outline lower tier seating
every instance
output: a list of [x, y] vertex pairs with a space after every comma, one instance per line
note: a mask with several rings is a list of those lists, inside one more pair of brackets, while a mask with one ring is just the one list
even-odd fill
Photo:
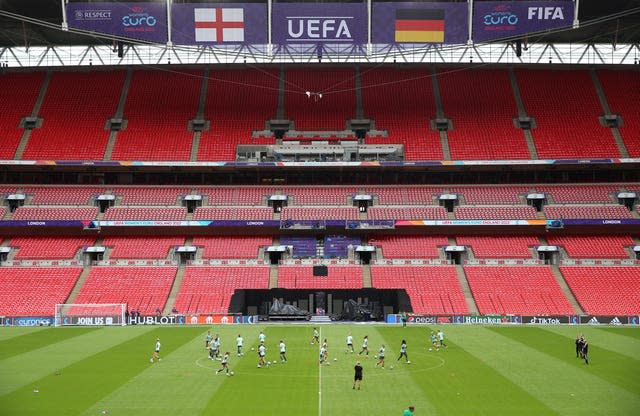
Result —
[[539, 239], [534, 236], [458, 236], [456, 239], [458, 245], [468, 246], [472, 248], [474, 257], [479, 258], [532, 258], [532, 253], [531, 248], [540, 244]]
[[634, 242], [630, 236], [557, 236], [549, 235], [547, 238], [549, 244], [563, 247], [568, 255], [572, 258], [628, 258], [629, 254], [624, 247], [633, 246]]
[[479, 266], [466, 266], [465, 272], [480, 314], [514, 314], [531, 315], [576, 314], [564, 295], [549, 267], [531, 266], [499, 267]]
[[640, 310], [640, 273], [637, 267], [590, 267], [574, 266], [572, 267], [561, 267], [560, 269], [571, 290], [586, 313], [594, 315], [637, 315]]
[[50, 316], [54, 314], [56, 305], [66, 301], [82, 270], [81, 268], [63, 268], [14, 267], [0, 274], [0, 315], [7, 316]]
[[414, 313], [429, 314], [465, 314], [469, 312], [465, 298], [456, 275], [455, 266], [371, 266], [372, 286], [377, 289], [405, 289], [410, 298], [412, 308]]
[[363, 286], [361, 267], [353, 266], [332, 266], [328, 267], [328, 276], [313, 276], [313, 267], [299, 266], [284, 266], [279, 268], [278, 283], [278, 288], [293, 289], [361, 289]]
[[235, 267], [229, 266], [227, 267], [187, 267], [174, 308], [180, 313], [188, 314], [193, 313], [228, 313], [231, 298], [236, 289], [269, 289], [269, 267]]
[[194, 237], [192, 245], [203, 248], [202, 258], [207, 259], [254, 259], [258, 257], [259, 247], [272, 245], [272, 237]]
[[178, 269], [174, 267], [94, 267], [90, 272], [86, 281], [74, 301], [75, 304], [90, 303], [125, 303], [130, 311], [135, 310], [139, 311], [141, 315], [154, 315], [163, 309]]
[[184, 245], [184, 237], [106, 237], [101, 245], [111, 248], [109, 259], [166, 259], [169, 251], [172, 247]]

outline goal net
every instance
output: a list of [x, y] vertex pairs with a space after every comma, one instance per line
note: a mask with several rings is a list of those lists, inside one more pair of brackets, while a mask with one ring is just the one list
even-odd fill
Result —
[[125, 318], [126, 304], [56, 304], [55, 309], [55, 326], [99, 326], [126, 325]]

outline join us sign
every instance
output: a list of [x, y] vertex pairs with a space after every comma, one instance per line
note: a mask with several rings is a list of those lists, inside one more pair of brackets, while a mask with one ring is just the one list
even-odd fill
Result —
[[327, 44], [362, 45], [367, 42], [367, 11], [365, 3], [274, 3], [272, 14], [272, 43], [281, 45], [304, 44]]

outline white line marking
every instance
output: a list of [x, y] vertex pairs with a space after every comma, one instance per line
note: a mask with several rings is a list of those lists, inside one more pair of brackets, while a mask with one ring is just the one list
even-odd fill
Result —
[[[318, 359], [319, 375], [319, 390], [318, 411], [318, 416], [321, 416], [322, 410], [322, 395], [321, 397], [322, 389], [322, 365]], [[319, 343], [320, 349], [318, 353], [318, 358], [322, 347], [322, 330], [320, 326], [319, 336], [320, 335], [319, 339], [320, 341]]]

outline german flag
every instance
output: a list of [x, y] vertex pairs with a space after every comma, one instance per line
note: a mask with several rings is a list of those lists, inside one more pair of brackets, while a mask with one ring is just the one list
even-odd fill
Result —
[[443, 9], [396, 9], [395, 36], [396, 43], [444, 43], [445, 29], [445, 13]]

